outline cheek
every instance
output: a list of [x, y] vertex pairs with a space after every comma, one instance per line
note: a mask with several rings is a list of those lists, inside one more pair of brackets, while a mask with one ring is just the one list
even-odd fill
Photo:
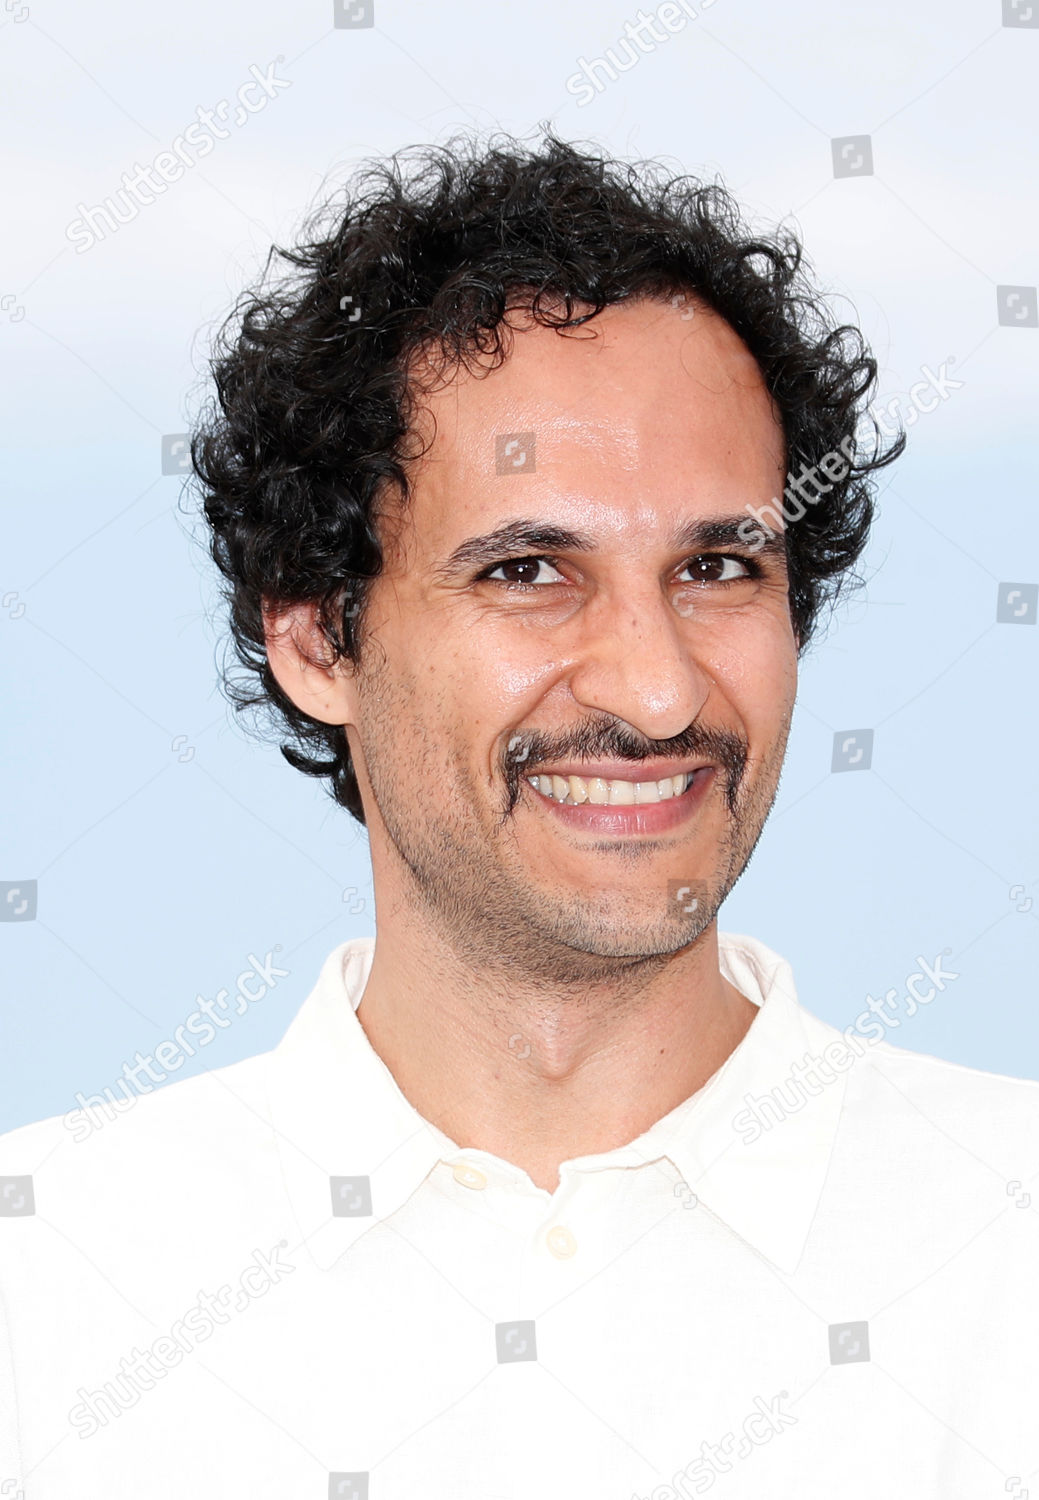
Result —
[[446, 697], [436, 712], [460, 768], [475, 768], [471, 772], [492, 787], [500, 781], [502, 759], [511, 732], [532, 721], [532, 716], [543, 710], [557, 668], [543, 641], [537, 642], [525, 631], [510, 636], [483, 634], [479, 650], [452, 654], [443, 667], [445, 674], [440, 680]]
[[374, 663], [366, 688], [368, 725], [383, 759], [396, 763], [398, 775], [409, 781], [424, 778], [435, 764], [449, 783], [499, 778], [501, 753], [511, 727], [522, 723], [540, 702], [551, 681], [553, 663], [543, 640], [524, 630], [495, 628], [489, 620], [453, 622], [447, 619], [405, 619], [403, 612], [382, 624], [381, 638], [383, 653]]
[[553, 660], [547, 636], [519, 629], [503, 630], [473, 629], [464, 645], [451, 645], [433, 670], [442, 674], [447, 690], [454, 701], [483, 718], [497, 718], [504, 724], [518, 712], [523, 713], [544, 690], [553, 675]]
[[797, 681], [796, 649], [792, 630], [779, 620], [765, 624], [758, 621], [742, 630], [734, 629], [700, 644], [697, 660], [751, 737], [768, 733], [789, 714], [796, 693]]

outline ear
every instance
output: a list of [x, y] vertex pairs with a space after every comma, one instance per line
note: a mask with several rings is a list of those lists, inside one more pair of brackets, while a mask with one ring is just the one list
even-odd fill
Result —
[[282, 690], [296, 706], [312, 718], [329, 724], [344, 725], [353, 721], [355, 704], [351, 666], [349, 662], [331, 662], [332, 650], [318, 623], [316, 603], [306, 603], [270, 608], [265, 601], [263, 606], [266, 654], [272, 673]]

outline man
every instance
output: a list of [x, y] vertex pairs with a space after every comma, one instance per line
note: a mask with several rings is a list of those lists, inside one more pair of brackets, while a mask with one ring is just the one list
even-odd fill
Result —
[[[897, 454], [862, 441], [875, 364], [852, 329], [835, 329], [803, 278], [794, 240], [751, 237], [724, 190], [607, 163], [549, 138], [537, 150], [457, 144], [360, 179], [329, 225], [291, 253], [295, 273], [240, 307], [214, 366], [219, 402], [196, 433], [193, 452], [242, 666], [235, 701], [269, 703], [295, 741], [284, 752], [368, 829], [377, 909], [376, 937], [338, 945], [276, 1051], [151, 1094], [101, 1130], [82, 1118], [29, 1127], [4, 1139], [3, 1304], [10, 1355], [1, 1411], [3, 1474], [33, 1497], [351, 1497], [355, 1500], [624, 1500], [697, 1495], [962, 1499], [1024, 1493], [1039, 1479], [1037, 1086], [893, 1049], [872, 1004], [843, 1036], [798, 1006], [789, 964], [755, 938], [717, 932], [718, 909], [750, 858], [776, 793], [795, 696], [798, 657], [868, 537], [873, 472]], [[954, 977], [936, 958], [912, 978], [922, 1004]]]

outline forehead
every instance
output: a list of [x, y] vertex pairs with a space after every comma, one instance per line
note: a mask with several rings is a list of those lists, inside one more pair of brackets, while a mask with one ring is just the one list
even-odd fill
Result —
[[782, 485], [784, 446], [781, 422], [755, 359], [729, 324], [700, 303], [642, 300], [610, 306], [580, 329], [560, 333], [526, 319], [507, 337], [505, 361], [495, 369], [459, 370], [422, 398], [415, 426], [427, 450], [412, 468], [411, 526], [420, 545], [438, 552], [471, 527], [509, 512], [550, 509], [555, 519], [579, 522], [620, 538], [648, 524], [670, 526], [677, 506], [682, 516], [769, 499]]

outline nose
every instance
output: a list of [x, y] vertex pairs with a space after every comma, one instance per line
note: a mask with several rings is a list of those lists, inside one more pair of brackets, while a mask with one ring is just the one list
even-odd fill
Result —
[[652, 582], [634, 592], [629, 572], [623, 602], [605, 593], [582, 610], [581, 637], [574, 651], [575, 664], [569, 676], [570, 691], [581, 705], [620, 718], [651, 740], [670, 739], [686, 730], [702, 709], [714, 684], [695, 654], [696, 626], [689, 617], [678, 614], [669, 598]]

